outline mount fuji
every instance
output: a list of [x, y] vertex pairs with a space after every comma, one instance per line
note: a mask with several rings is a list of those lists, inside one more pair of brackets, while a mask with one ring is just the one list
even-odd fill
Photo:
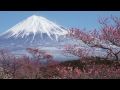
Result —
[[11, 47], [11, 48], [15, 46], [19, 46], [23, 47], [23, 45], [28, 47], [31, 46], [46, 45], [50, 44], [48, 45], [55, 45], [59, 43], [60, 42], [64, 41], [65, 37], [66, 38], [65, 34], [66, 34], [68, 30], [65, 28], [52, 22], [52, 21], [46, 19], [46, 18], [39, 16], [33, 15], [31, 16], [17, 24], [8, 30], [4, 32], [1, 34], [0, 35], [0, 43], [1, 43], [0, 47]]

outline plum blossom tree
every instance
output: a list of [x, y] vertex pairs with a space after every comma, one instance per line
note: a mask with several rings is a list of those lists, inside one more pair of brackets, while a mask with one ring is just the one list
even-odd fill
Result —
[[109, 58], [113, 58], [114, 56], [115, 60], [119, 60], [120, 46], [120, 18], [112, 16], [105, 18], [101, 18], [97, 21], [103, 26], [100, 27], [100, 31], [96, 30], [96, 29], [92, 31], [89, 33], [79, 29], [75, 29], [73, 28], [68, 32], [67, 36], [69, 36], [78, 40], [81, 40], [86, 44], [91, 47], [96, 47], [101, 48], [107, 51], [107, 57], [106, 55], [107, 60]]
[[72, 56], [68, 54], [71, 54], [75, 56], [80, 57], [80, 59], [86, 59], [84, 58], [89, 57], [89, 55], [90, 49], [84, 48], [77, 48], [77, 45], [70, 45], [63, 48], [66, 49], [62, 51], [62, 54], [68, 57], [70, 57]]
[[49, 60], [53, 60], [53, 56], [47, 53], [43, 50], [36, 49], [32, 48], [27, 48], [27, 51], [32, 55], [35, 62], [40, 63], [41, 60], [46, 59], [49, 61]]

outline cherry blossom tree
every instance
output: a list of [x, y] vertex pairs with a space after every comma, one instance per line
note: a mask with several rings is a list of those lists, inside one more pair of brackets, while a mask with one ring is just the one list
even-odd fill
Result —
[[[79, 59], [86, 59], [84, 58], [89, 57], [89, 55], [90, 49], [84, 48], [77, 48], [77, 45], [71, 45], [64, 47], [64, 50], [62, 52], [62, 54], [68, 57], [71, 57], [73, 55], [79, 57], [81, 58]], [[72, 54], [72, 55], [71, 56], [71, 54]]]
[[27, 48], [27, 51], [33, 56], [32, 60], [33, 58], [35, 62], [40, 63], [41, 60], [46, 59], [47, 59], [47, 61], [53, 60], [53, 56], [49, 54], [43, 50], [36, 49], [32, 48]]
[[105, 18], [99, 18], [98, 22], [101, 24], [100, 30], [96, 30], [96, 29], [90, 32], [86, 32], [82, 30], [78, 29], [76, 29], [72, 28], [68, 33], [67, 36], [69, 36], [78, 40], [81, 40], [86, 44], [91, 47], [96, 47], [101, 48], [107, 51], [106, 59], [107, 57], [107, 59], [110, 58], [114, 57], [116, 59], [114, 60], [119, 60], [120, 46], [120, 18], [112, 16]]

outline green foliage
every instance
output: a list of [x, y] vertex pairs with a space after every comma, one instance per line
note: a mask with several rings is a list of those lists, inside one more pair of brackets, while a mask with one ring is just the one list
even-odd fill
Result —
[[87, 59], [91, 60], [91, 63], [100, 64], [108, 65], [112, 65], [116, 62], [115, 61], [106, 59], [107, 58], [95, 57], [91, 57]]
[[71, 61], [66, 61], [59, 64], [63, 66], [68, 66], [73, 67], [73, 69], [77, 67], [82, 70], [84, 67], [85, 69], [85, 63], [84, 63], [79, 60], [75, 60]]
[[97, 57], [88, 57], [87, 59], [86, 57], [84, 61], [86, 62], [81, 61], [83, 60], [75, 60], [69, 61], [71, 60], [60, 63], [60, 65], [64, 66], [68, 66], [73, 67], [73, 69], [77, 67], [82, 70], [84, 67], [85, 69], [86, 63], [91, 64], [95, 63], [97, 65], [102, 65], [102, 64], [110, 66], [119, 67], [120, 67], [120, 62], [119, 61], [109, 60], [105, 58]]

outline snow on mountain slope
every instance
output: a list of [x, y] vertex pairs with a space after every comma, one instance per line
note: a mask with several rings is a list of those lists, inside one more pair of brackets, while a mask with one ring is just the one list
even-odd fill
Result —
[[32, 40], [34, 39], [36, 34], [39, 34], [41, 37], [42, 39], [44, 33], [45, 35], [45, 32], [52, 41], [53, 39], [51, 35], [54, 35], [56, 40], [58, 40], [58, 37], [62, 35], [65, 35], [67, 33], [67, 29], [64, 28], [59, 25], [56, 24], [50, 21], [43, 17], [34, 15], [29, 17], [25, 20], [24, 20], [21, 22], [17, 24], [13, 27], [1, 34], [0, 36], [4, 36], [2, 37], [7, 38], [13, 37], [16, 38], [21, 37], [23, 38], [29, 36], [30, 34], [34, 34], [32, 36]]

